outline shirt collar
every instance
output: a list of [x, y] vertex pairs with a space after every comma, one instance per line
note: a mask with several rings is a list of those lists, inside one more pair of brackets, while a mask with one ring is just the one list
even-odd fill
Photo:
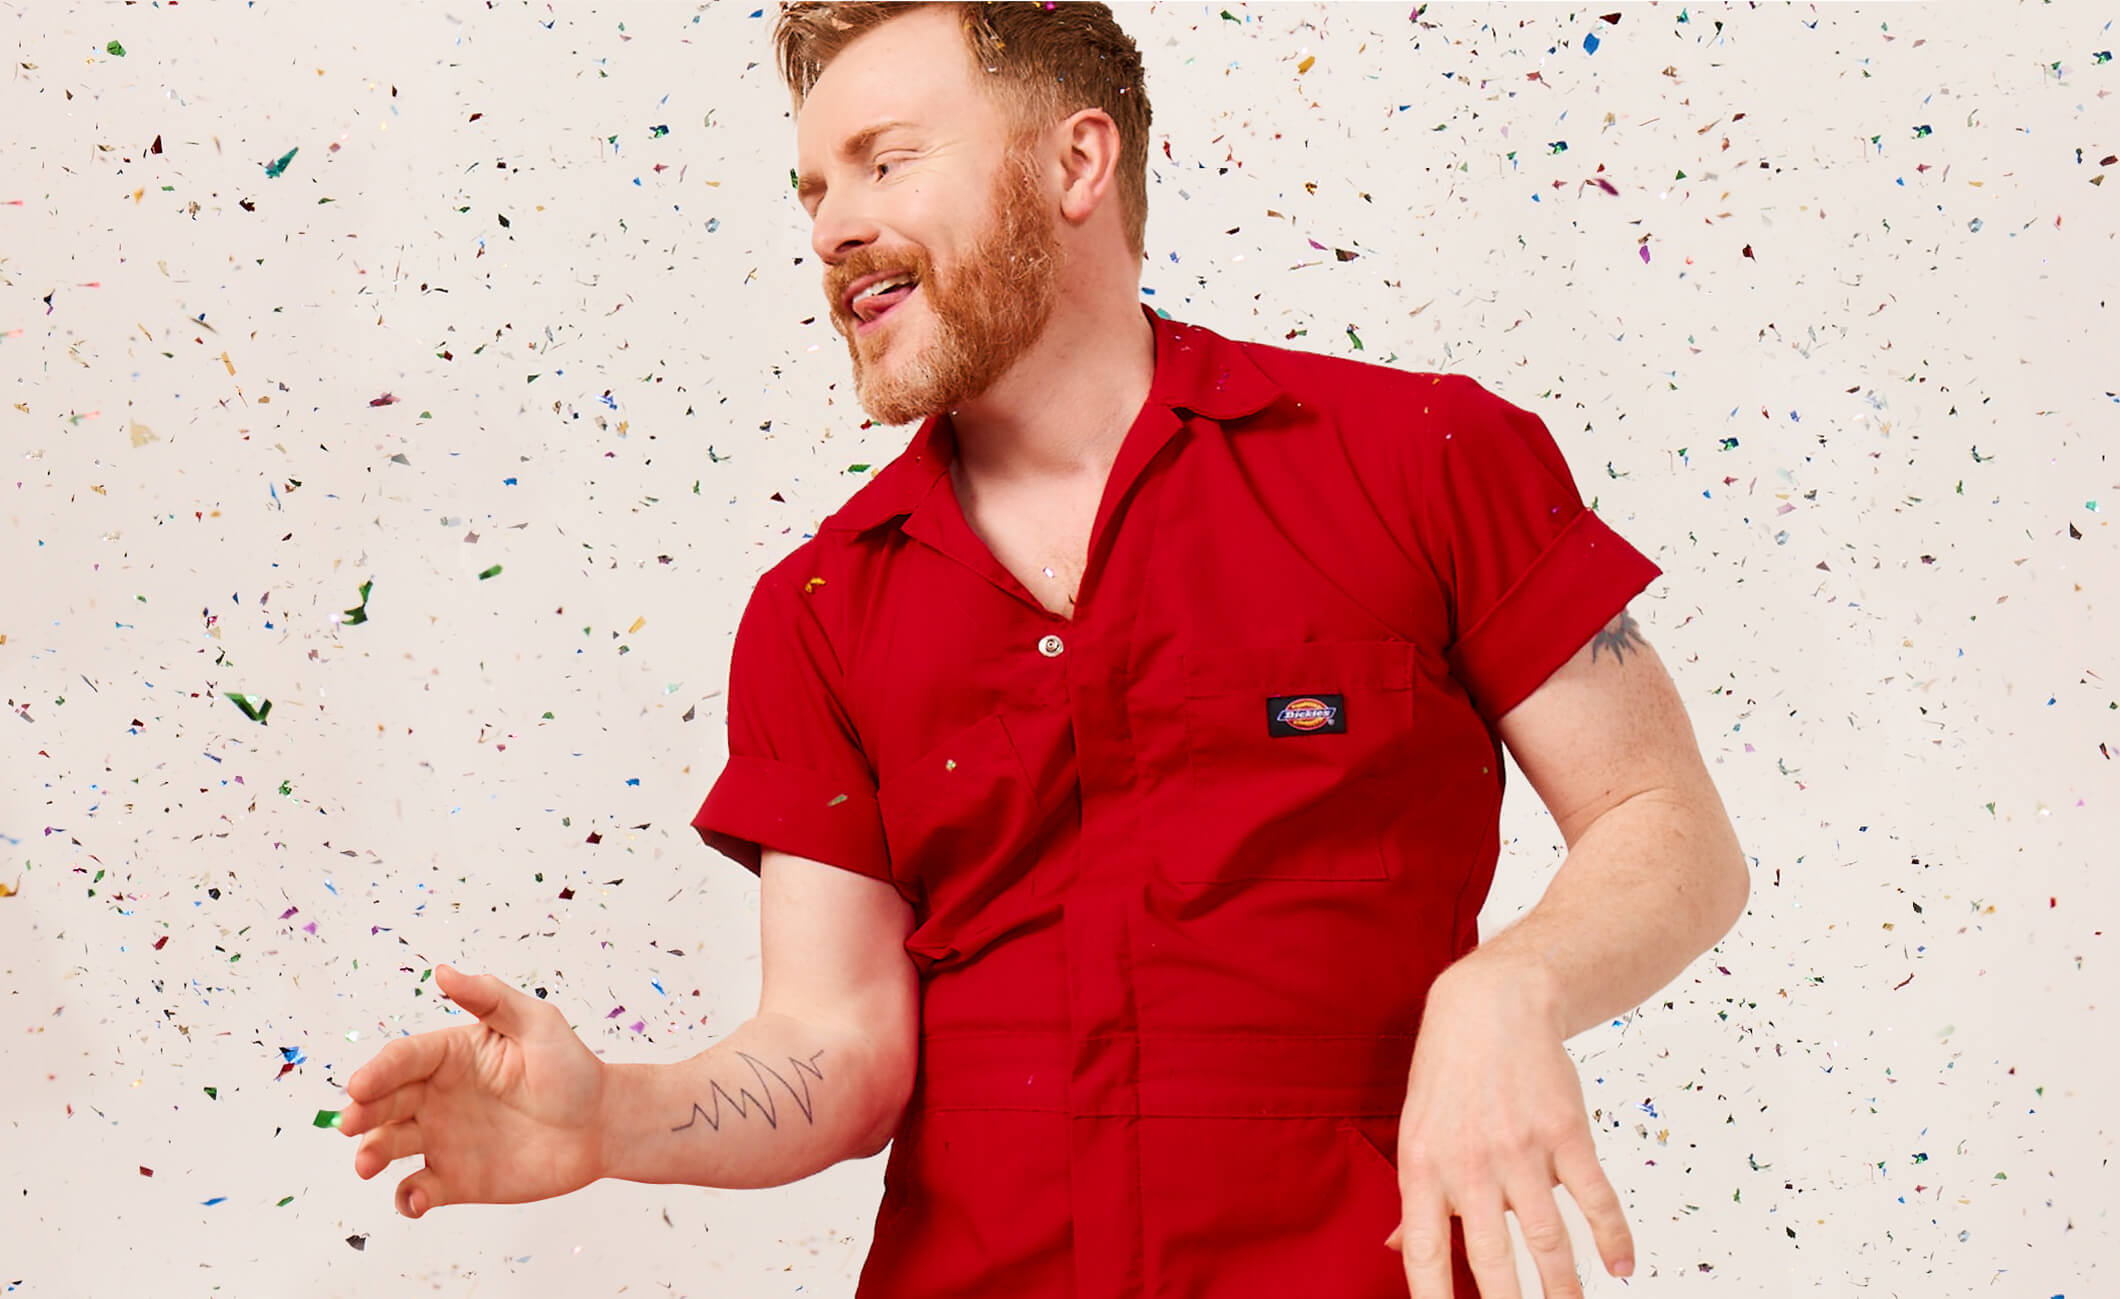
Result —
[[[1171, 320], [1140, 304], [1154, 331], [1155, 358], [1151, 389], [1145, 405], [1184, 409], [1219, 424], [1252, 415], [1273, 403], [1285, 390], [1255, 364], [1244, 346], [1203, 327]], [[903, 453], [887, 465], [839, 509], [820, 524], [820, 530], [862, 531], [913, 512], [947, 473], [954, 442], [944, 411], [927, 416]]]

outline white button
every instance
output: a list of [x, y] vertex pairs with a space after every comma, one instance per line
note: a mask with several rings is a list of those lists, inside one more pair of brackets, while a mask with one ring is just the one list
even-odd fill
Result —
[[1048, 635], [1041, 640], [1038, 647], [1041, 654], [1049, 658], [1058, 656], [1063, 652], [1064, 646], [1061, 638], [1057, 635]]

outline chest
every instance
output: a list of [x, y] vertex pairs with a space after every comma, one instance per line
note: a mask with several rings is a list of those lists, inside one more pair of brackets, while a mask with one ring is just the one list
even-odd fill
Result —
[[[1423, 758], [1479, 775], [1493, 763], [1476, 719], [1433, 688], [1432, 626], [1406, 638], [1369, 610], [1443, 612], [1408, 587], [1422, 572], [1356, 512], [1305, 493], [1299, 476], [1264, 475], [1270, 500], [1247, 499], [1244, 479], [1202, 485], [1151, 477], [1114, 507], [1109, 534], [1094, 537], [1091, 501], [987, 494], [960, 511], [970, 536], [943, 520], [894, 552], [890, 572], [846, 589], [879, 591], [849, 642], [853, 726], [877, 773], [877, 809], [895, 877], [923, 900], [927, 921], [985, 926], [1007, 917], [996, 897], [1053, 898], [1077, 882], [1160, 878], [1180, 886], [1258, 879], [1358, 882], [1389, 878], [1388, 826], [1419, 814], [1436, 840], [1462, 790], [1424, 775]], [[997, 568], [1010, 572], [1034, 601], [1003, 588]]]
[[1081, 490], [1035, 495], [1029, 493], [969, 494], [959, 497], [966, 523], [992, 554], [1047, 610], [1063, 618], [1073, 618], [1084, 569], [1098, 497]]
[[[1093, 531], [1102, 496], [959, 489], [947, 476], [937, 489], [957, 499], [930, 502], [923, 517], [834, 580], [850, 603], [839, 643], [850, 723], [879, 782], [895, 783], [998, 714], [1006, 715], [1027, 775], [1058, 790], [1079, 752], [1140, 764], [1137, 774], [1106, 773], [1108, 793], [1151, 780], [1190, 741], [1224, 733], [1266, 741], [1295, 760], [1349, 742], [1339, 729], [1373, 726], [1379, 704], [1348, 694], [1387, 672], [1401, 647], [1373, 649], [1383, 665], [1349, 665], [1324, 646], [1354, 642], [1412, 642], [1428, 675], [1440, 674], [1450, 612], [1427, 565], [1414, 563], [1353, 488], [1330, 481], [1328, 458], [1290, 454], [1257, 462], [1274, 444], [1253, 442], [1254, 459], [1241, 462], [1221, 438], [1145, 475], [1114, 499], [1102, 533]], [[1311, 737], [1269, 734], [1269, 702], [1312, 695], [1347, 694], [1330, 725]]]

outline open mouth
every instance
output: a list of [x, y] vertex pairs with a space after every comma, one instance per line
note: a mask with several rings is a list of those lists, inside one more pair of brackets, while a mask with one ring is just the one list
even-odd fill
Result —
[[894, 291], [890, 294], [882, 295], [890, 301], [881, 313], [867, 320], [857, 320], [856, 329], [857, 335], [865, 334], [880, 326], [884, 322], [894, 317], [897, 311], [920, 290], [921, 285], [916, 283], [909, 288]]

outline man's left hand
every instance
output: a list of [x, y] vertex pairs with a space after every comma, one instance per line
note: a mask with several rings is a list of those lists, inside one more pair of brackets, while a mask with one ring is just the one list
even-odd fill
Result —
[[1630, 1273], [1634, 1246], [1621, 1204], [1599, 1166], [1576, 1066], [1563, 1047], [1564, 1035], [1553, 1001], [1536, 979], [1505, 965], [1482, 966], [1476, 963], [1456, 965], [1432, 986], [1418, 1033], [1398, 1139], [1402, 1222], [1384, 1244], [1401, 1250], [1412, 1299], [1452, 1299], [1451, 1216], [1462, 1218], [1466, 1253], [1483, 1299], [1522, 1299], [1505, 1212], [1514, 1210], [1548, 1299], [1582, 1299], [1568, 1234], [1551, 1189], [1565, 1184], [1590, 1227], [1608, 1270], [1619, 1277]]

